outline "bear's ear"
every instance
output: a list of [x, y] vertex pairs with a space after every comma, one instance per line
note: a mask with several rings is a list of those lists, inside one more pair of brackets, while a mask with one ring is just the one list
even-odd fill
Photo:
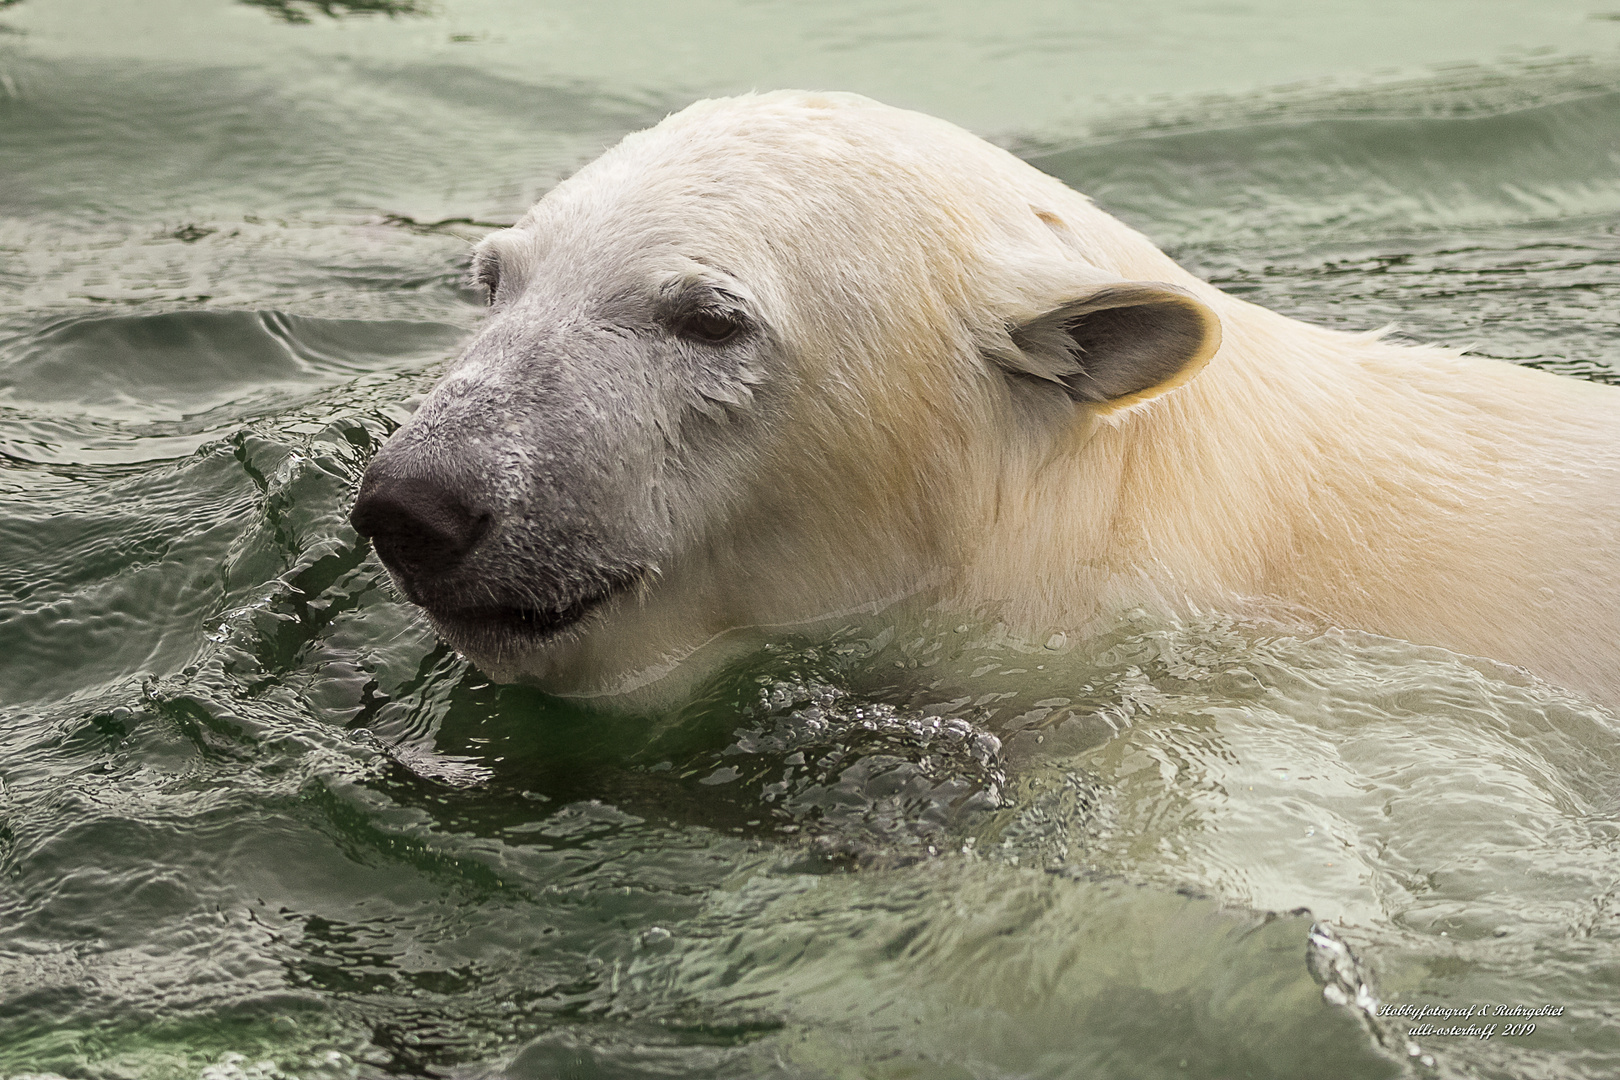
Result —
[[997, 349], [991, 354], [1004, 368], [1059, 384], [1075, 401], [1104, 406], [1105, 411], [1148, 399], [1187, 382], [1213, 355], [1221, 342], [1221, 325], [1215, 313], [1186, 290], [1168, 283], [1121, 281], [1099, 284], [1045, 312], [1007, 329], [1013, 349]]

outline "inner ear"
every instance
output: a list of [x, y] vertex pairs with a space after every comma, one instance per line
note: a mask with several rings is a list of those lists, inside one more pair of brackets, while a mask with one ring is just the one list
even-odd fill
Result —
[[1215, 313], [1182, 287], [1160, 282], [1123, 282], [1101, 285], [1009, 330], [1015, 351], [995, 357], [1006, 367], [1059, 384], [1076, 402], [1122, 404], [1155, 396], [1188, 380], [1214, 353], [1220, 345], [1221, 327]]

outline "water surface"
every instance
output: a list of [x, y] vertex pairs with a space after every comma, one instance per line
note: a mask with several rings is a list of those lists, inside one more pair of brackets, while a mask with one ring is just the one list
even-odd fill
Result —
[[[850, 626], [829, 641], [779, 639], [659, 715], [609, 716], [487, 679], [439, 645], [344, 520], [359, 471], [482, 317], [463, 279], [466, 247], [627, 132], [701, 96], [791, 85], [855, 90], [955, 119], [1077, 186], [1223, 288], [1302, 319], [1351, 330], [1378, 326], [1595, 381], [1620, 382], [1620, 10], [1585, 2], [1030, 4], [334, 2], [24, 0], [0, 7], [0, 1076], [103, 1078], [442, 1077], [1608, 1077], [1620, 1072], [1620, 751], [1613, 714], [1498, 664], [1354, 632], [1128, 614], [1098, 640], [1020, 641], [989, 625]], [[1411, 1038], [1378, 1004], [1557, 1004], [1523, 1037]], [[973, 673], [968, 693], [929, 688], [946, 668]]]

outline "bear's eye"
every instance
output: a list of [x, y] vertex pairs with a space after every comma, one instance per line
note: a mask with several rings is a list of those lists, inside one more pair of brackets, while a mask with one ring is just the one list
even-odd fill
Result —
[[743, 329], [740, 321], [726, 313], [710, 310], [698, 310], [682, 316], [676, 326], [676, 331], [683, 336], [710, 344], [722, 343], [736, 336]]

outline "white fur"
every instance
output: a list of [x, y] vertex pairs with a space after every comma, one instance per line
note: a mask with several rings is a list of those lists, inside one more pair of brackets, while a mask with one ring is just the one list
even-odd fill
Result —
[[[1620, 391], [1499, 363], [1312, 327], [1241, 301], [1189, 275], [1143, 237], [1056, 180], [949, 123], [850, 96], [785, 93], [701, 102], [622, 143], [547, 196], [517, 228], [490, 241], [536, 275], [647, 248], [722, 269], [750, 289], [792, 361], [785, 417], [756, 443], [728, 448], [727, 488], [698, 510], [683, 551], [639, 597], [621, 599], [563, 640], [496, 664], [496, 675], [531, 675], [573, 691], [620, 689], [733, 627], [801, 622], [930, 590], [944, 607], [996, 613], [1032, 633], [1084, 625], [1114, 607], [1158, 595], [1186, 608], [1305, 612], [1319, 620], [1504, 660], [1612, 703], [1620, 690]], [[1008, 330], [1107, 280], [1166, 282], [1187, 290], [1219, 317], [1222, 344], [1207, 366], [1120, 407], [1096, 408], [1020, 387], [988, 358], [1009, 347]]]

